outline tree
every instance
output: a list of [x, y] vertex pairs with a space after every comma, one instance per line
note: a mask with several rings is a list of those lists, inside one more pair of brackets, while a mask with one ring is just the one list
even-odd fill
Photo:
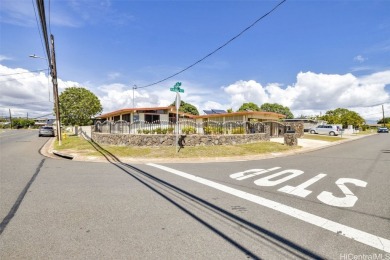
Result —
[[244, 111], [260, 111], [260, 108], [255, 103], [251, 102], [247, 103], [243, 103], [243, 104], [237, 111], [237, 112]]
[[344, 108], [338, 108], [336, 109], [327, 111], [324, 116], [320, 117], [321, 120], [325, 120], [326, 121], [330, 124], [340, 124], [344, 127], [342, 128], [347, 128], [349, 124], [355, 127], [361, 127], [365, 122], [365, 120], [357, 113]]
[[66, 89], [60, 94], [59, 99], [60, 114], [61, 118], [61, 123], [65, 125], [88, 125], [92, 124], [91, 118], [97, 114], [102, 112], [103, 109], [99, 99], [91, 92], [85, 88], [71, 87]]
[[[183, 101], [182, 100], [180, 106], [179, 111], [181, 112], [190, 114], [195, 115], [199, 115], [199, 113], [197, 109], [194, 105], [187, 103]], [[175, 101], [169, 106], [176, 106], [176, 101]]]
[[271, 112], [277, 113], [285, 115], [287, 119], [291, 119], [295, 117], [293, 115], [289, 108], [276, 103], [270, 104], [272, 103], [263, 103], [260, 108], [262, 111]]
[[35, 124], [34, 120], [22, 118], [13, 118], [12, 120], [12, 124], [13, 128], [27, 128], [34, 125]]
[[390, 117], [385, 117], [383, 120], [383, 118], [376, 122], [379, 124], [383, 124], [383, 123], [387, 124], [390, 123]]

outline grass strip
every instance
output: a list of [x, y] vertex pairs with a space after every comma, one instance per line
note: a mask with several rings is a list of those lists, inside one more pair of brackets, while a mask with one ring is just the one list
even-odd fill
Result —
[[[176, 153], [175, 147], [170, 146], [150, 147], [117, 146], [109, 145], [99, 145], [105, 150], [113, 154], [118, 157], [147, 158], [211, 158], [220, 157], [241, 156], [283, 152], [299, 148], [297, 147], [291, 147], [278, 143], [265, 141], [267, 142], [262, 142], [247, 144], [230, 145], [208, 146], [185, 146]], [[76, 153], [85, 156], [101, 156], [101, 155], [90, 142], [81, 137], [75, 136], [69, 136], [61, 141], [63, 145], [59, 146], [57, 140], [54, 145], [54, 149], [66, 153]]]

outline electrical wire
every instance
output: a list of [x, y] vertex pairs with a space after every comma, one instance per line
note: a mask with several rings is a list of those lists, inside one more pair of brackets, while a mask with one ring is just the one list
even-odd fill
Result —
[[35, 72], [39, 72], [49, 70], [47, 69], [42, 69], [38, 70], [23, 72], [16, 73], [6, 74], [1, 74], [0, 76], [6, 76], [17, 75], [22, 74]]
[[45, 11], [44, 4], [43, 0], [37, 0], [37, 6], [40, 19], [41, 23], [42, 33], [43, 31], [43, 36], [45, 43], [46, 52], [48, 60], [49, 61], [51, 60], [50, 49], [49, 45], [49, 41], [48, 37], [46, 20], [45, 15]]
[[[34, 12], [37, 25], [38, 29], [38, 31], [40, 38], [42, 49], [45, 52], [44, 44], [43, 43], [41, 31], [39, 29], [39, 24], [37, 16], [36, 9], [34, 2], [34, 0], [31, 0], [33, 5]], [[47, 62], [48, 64], [47, 64], [49, 68], [49, 59]]]
[[216, 49], [197, 61], [183, 69], [177, 72], [170, 76], [158, 81], [144, 86], [138, 87], [139, 88], [144, 88], [159, 84], [160, 83], [172, 78], [184, 72], [198, 64], [214, 54], [229, 44], [250, 29], [260, 21], [269, 15], [273, 12], [280, 6], [288, 0], [281, 0], [283, 1], [279, 2], [276, 6], [266, 13], [259, 18], [250, 25], [243, 30], [238, 34], [220, 46]]
[[1, 107], [19, 107], [23, 105], [26, 105], [38, 103], [54, 103], [49, 101], [45, 101], [41, 100], [43, 101], [37, 101], [24, 103], [14, 104], [9, 104], [6, 106], [0, 106]]
[[49, 26], [49, 30], [51, 36], [52, 33], [51, 32], [51, 1], [49, 0], [49, 11], [48, 15], [49, 19], [49, 24], [48, 22]]

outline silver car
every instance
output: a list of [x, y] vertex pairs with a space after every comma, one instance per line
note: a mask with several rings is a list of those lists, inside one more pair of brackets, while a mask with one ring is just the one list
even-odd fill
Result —
[[311, 128], [309, 132], [312, 134], [324, 134], [332, 136], [336, 136], [340, 134], [342, 130], [339, 126], [327, 125], [320, 125], [314, 128]]
[[44, 136], [48, 136], [53, 137], [55, 136], [55, 132], [53, 127], [51, 126], [44, 126], [39, 129], [39, 137]]

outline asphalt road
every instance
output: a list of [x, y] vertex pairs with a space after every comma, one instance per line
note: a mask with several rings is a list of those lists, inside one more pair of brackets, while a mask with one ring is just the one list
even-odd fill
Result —
[[38, 138], [34, 131], [0, 133], [1, 156], [1, 190], [0, 259], [97, 259], [299, 259], [304, 258], [353, 259], [360, 256], [390, 258], [390, 135], [376, 135], [309, 153], [279, 158], [253, 161], [241, 161], [232, 163], [148, 164], [129, 165], [117, 161], [114, 155], [108, 156], [111, 163], [78, 162], [60, 159], [47, 158], [37, 153], [48, 138]]

